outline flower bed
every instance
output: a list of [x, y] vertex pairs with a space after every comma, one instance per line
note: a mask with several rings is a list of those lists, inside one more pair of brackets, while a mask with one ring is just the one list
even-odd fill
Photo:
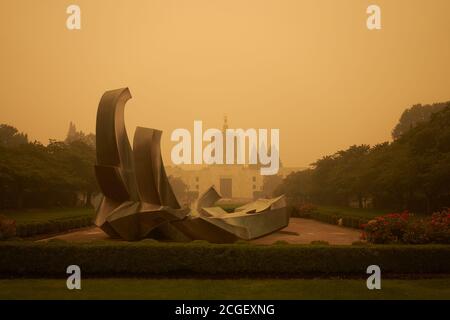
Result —
[[434, 213], [431, 217], [419, 219], [412, 219], [412, 215], [407, 212], [401, 213], [395, 213], [377, 217], [363, 225], [363, 231], [362, 238], [373, 243], [394, 243], [417, 244], [437, 243], [450, 244], [450, 209], [446, 209], [441, 212]]
[[7, 217], [3, 215], [0, 215], [0, 240], [5, 239], [12, 237], [16, 235], [16, 223], [14, 220]]

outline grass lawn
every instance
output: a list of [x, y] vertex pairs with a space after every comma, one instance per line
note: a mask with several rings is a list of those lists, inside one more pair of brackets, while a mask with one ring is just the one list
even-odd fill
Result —
[[6, 215], [6, 216], [15, 220], [17, 224], [24, 224], [36, 222], [44, 222], [52, 220], [61, 220], [68, 219], [76, 217], [89, 216], [94, 216], [94, 210], [91, 208], [56, 208], [54, 209], [46, 209], [17, 211], [13, 211], [1, 212], [0, 213]]
[[382, 290], [368, 290], [364, 279], [266, 279], [253, 280], [249, 279], [216, 280], [200, 279], [133, 279], [115, 278], [113, 279], [82, 279], [81, 290], [67, 290], [65, 279], [24, 279], [0, 280], [0, 299], [450, 299], [450, 278], [442, 278], [414, 280], [382, 280]]

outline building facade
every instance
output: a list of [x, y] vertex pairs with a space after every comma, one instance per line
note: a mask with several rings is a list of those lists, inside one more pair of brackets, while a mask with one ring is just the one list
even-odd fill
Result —
[[[198, 165], [166, 167], [167, 174], [173, 177], [180, 178], [188, 187], [188, 191], [196, 193], [200, 195], [214, 185], [224, 199], [237, 199], [248, 200], [268, 196], [264, 194], [264, 186], [265, 176], [261, 175], [259, 165], [225, 164], [212, 164], [214, 165], [202, 166]], [[283, 178], [293, 171], [298, 171], [305, 168], [290, 168], [282, 167], [280, 161], [280, 167], [278, 175]], [[227, 118], [225, 117], [222, 132], [225, 136], [225, 132], [228, 127]], [[226, 149], [224, 149], [224, 156], [226, 153]]]

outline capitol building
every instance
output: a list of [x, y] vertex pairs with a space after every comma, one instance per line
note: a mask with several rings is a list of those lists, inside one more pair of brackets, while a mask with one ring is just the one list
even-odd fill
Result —
[[[287, 168], [282, 166], [281, 161], [279, 171], [276, 176], [264, 176], [260, 174], [260, 165], [246, 164], [237, 164], [236, 160], [233, 164], [194, 165], [170, 166], [165, 166], [168, 176], [179, 178], [187, 185], [189, 192], [197, 197], [206, 191], [209, 187], [214, 186], [219, 191], [223, 198], [237, 200], [250, 200], [270, 196], [265, 191], [265, 182], [280, 180], [292, 172], [302, 170], [305, 168], [295, 167]], [[222, 131], [224, 135], [228, 126], [227, 118], [225, 116]], [[227, 154], [225, 149], [223, 154]]]

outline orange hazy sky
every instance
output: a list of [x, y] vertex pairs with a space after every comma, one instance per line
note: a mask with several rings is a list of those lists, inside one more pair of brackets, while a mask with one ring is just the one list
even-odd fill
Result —
[[[30, 138], [46, 143], [49, 138], [64, 139], [70, 120], [85, 132], [94, 132], [97, 105], [104, 90], [128, 86], [133, 96], [126, 108], [126, 123], [131, 137], [136, 125], [163, 129], [163, 150], [166, 164], [170, 164], [169, 153], [175, 143], [170, 141], [170, 133], [177, 128], [192, 128], [194, 120], [203, 120], [205, 127], [221, 127], [226, 113], [231, 128], [280, 128], [280, 151], [283, 164], [291, 166], [305, 166], [322, 156], [355, 144], [373, 144], [389, 140], [391, 131], [405, 108], [417, 103], [430, 103], [450, 100], [450, 0], [307, 0], [70, 0], [0, 0], [0, 92], [3, 99], [0, 108], [0, 123], [8, 123], [29, 134]], [[369, 31], [366, 27], [366, 9], [369, 4], [378, 4], [382, 10], [382, 31]], [[66, 7], [74, 3], [81, 7], [81, 30], [69, 31], [66, 27]]]

